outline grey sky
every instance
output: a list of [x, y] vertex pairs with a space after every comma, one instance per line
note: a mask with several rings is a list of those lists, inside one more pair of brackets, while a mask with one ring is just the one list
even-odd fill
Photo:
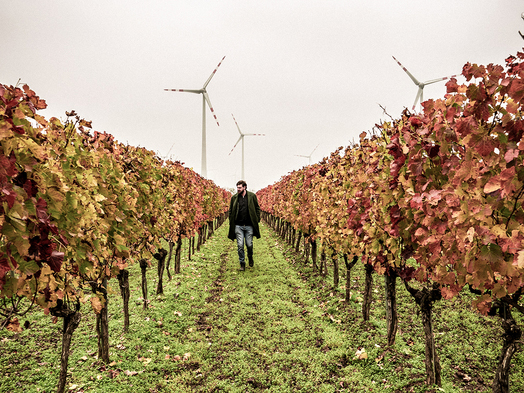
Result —
[[[312, 158], [315, 163], [340, 146], [344, 146], [385, 118], [379, 103], [396, 119], [404, 107], [411, 108], [418, 89], [392, 58], [393, 55], [421, 81], [458, 74], [466, 62], [481, 64], [502, 63], [507, 56], [523, 49], [524, 42], [517, 32], [524, 31], [524, 21], [520, 16], [524, 9], [522, 0], [359, 1], [305, 0], [254, 1], [238, 0], [204, 1], [118, 1], [114, 0], [73, 2], [64, 0], [16, 1], [0, 0], [1, 19], [0, 26], [1, 44], [0, 83], [15, 85], [19, 78], [48, 102], [48, 109], [42, 112], [43, 116], [64, 118], [66, 110], [74, 109], [83, 117], [92, 121], [94, 130], [109, 132], [122, 142], [145, 147], [163, 156], [169, 155], [200, 172], [201, 153], [201, 95], [167, 91], [163, 88], [200, 89], [225, 54], [225, 59], [207, 88], [220, 125], [207, 113], [207, 176], [223, 187], [234, 187], [241, 173], [241, 146], [228, 156], [239, 135], [232, 117], [233, 113], [243, 133], [265, 133], [266, 137], [246, 137], [246, 180], [250, 189], [257, 190], [277, 181], [284, 175], [307, 164], [309, 160], [295, 155], [308, 155], [320, 143]], [[424, 88], [424, 99], [441, 98], [445, 92], [444, 83], [437, 83]]]

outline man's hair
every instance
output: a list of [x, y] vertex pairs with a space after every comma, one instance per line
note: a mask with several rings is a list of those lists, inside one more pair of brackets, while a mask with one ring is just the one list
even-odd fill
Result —
[[247, 184], [244, 180], [240, 180], [236, 183], [237, 187], [238, 185], [242, 185], [242, 186], [247, 188]]

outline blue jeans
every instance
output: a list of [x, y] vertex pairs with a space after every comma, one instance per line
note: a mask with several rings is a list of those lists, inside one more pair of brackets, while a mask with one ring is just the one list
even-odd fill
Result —
[[253, 226], [245, 226], [235, 225], [235, 233], [237, 241], [237, 245], [240, 265], [244, 266], [245, 264], [244, 238], [245, 238], [245, 242], [248, 249], [253, 247]]

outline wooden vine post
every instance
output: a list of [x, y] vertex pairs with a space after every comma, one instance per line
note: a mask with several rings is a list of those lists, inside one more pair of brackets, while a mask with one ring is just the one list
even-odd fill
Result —
[[419, 307], [423, 325], [425, 337], [425, 354], [426, 376], [426, 383], [429, 385], [436, 384], [437, 386], [441, 386], [441, 370], [440, 361], [436, 350], [432, 316], [433, 305], [435, 301], [440, 300], [442, 297], [440, 289], [437, 284], [434, 284], [432, 288], [423, 287], [422, 289], [416, 289], [412, 287], [404, 280], [405, 287], [415, 300]]
[[386, 308], [387, 330], [387, 345], [390, 346], [394, 345], [397, 331], [398, 327], [398, 320], [396, 298], [396, 285], [397, 275], [395, 269], [389, 269], [384, 276], [385, 280], [386, 298]]
[[125, 269], [121, 269], [117, 276], [119, 284], [121, 295], [123, 301], [124, 319], [124, 332], [128, 332], [130, 322], [129, 307], [130, 292], [129, 285], [129, 271]]
[[165, 264], [165, 260], [167, 255], [167, 251], [165, 249], [161, 248], [160, 248], [157, 253], [154, 254], [154, 258], [158, 261], [157, 270], [158, 276], [158, 280], [156, 293], [157, 295], [162, 294], [163, 294], [163, 275]]
[[57, 300], [57, 306], [50, 309], [50, 314], [56, 317], [63, 318], [62, 343], [60, 373], [57, 389], [57, 393], [63, 393], [65, 390], [67, 375], [68, 362], [70, 351], [70, 346], [73, 334], [79, 325], [81, 318], [81, 314], [78, 310], [80, 306], [78, 303], [76, 309], [72, 309], [65, 303], [61, 300]]
[[374, 271], [372, 264], [367, 263], [365, 266], [365, 286], [363, 300], [362, 309], [363, 321], [369, 321], [370, 315], [370, 311], [372, 300], [372, 293], [373, 277], [372, 275]]
[[339, 276], [339, 260], [338, 262], [339, 256], [334, 250], [331, 256], [331, 257], [333, 265], [333, 282], [334, 288], [337, 288], [339, 284], [340, 277]]
[[175, 256], [175, 274], [179, 274], [181, 271], [181, 264], [182, 244], [182, 239], [183, 238], [179, 237], [176, 243]]
[[346, 304], [349, 304], [351, 295], [351, 270], [358, 260], [358, 256], [353, 256], [353, 257], [350, 263], [348, 260], [348, 255], [344, 253], [344, 260], [346, 268], [346, 281], [345, 300]]
[[93, 293], [98, 297], [102, 296], [102, 304], [94, 310], [99, 312], [96, 313], [96, 330], [98, 338], [98, 358], [107, 364], [110, 362], [109, 355], [109, 334], [108, 313], [107, 278], [103, 278], [101, 283], [91, 282]]
[[171, 281], [172, 278], [170, 270], [170, 263], [173, 255], [174, 243], [173, 241], [169, 240], [168, 245], [169, 248], [168, 253], [166, 260], [165, 267], [169, 281]]
[[143, 310], [147, 309], [148, 299], [147, 279], [146, 274], [148, 263], [146, 259], [142, 259], [140, 260], [141, 276], [142, 278], [141, 283], [143, 302]]
[[[518, 349], [522, 335], [522, 331], [514, 319], [512, 313], [512, 307], [504, 301], [496, 301], [492, 306], [489, 314], [493, 315], [497, 314], [501, 318], [503, 331], [503, 344], [501, 352], [498, 359], [498, 363], [492, 386], [492, 393], [510, 393], [510, 375], [511, 359]], [[516, 297], [515, 303], [518, 304], [519, 293]]]

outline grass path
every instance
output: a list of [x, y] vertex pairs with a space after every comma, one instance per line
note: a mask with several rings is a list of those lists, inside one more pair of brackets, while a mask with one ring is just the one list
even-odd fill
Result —
[[[94, 315], [88, 306], [82, 306], [83, 319], [73, 338], [69, 367], [68, 387], [70, 392], [299, 392], [450, 392], [488, 392], [501, 345], [499, 321], [464, 310], [465, 299], [437, 303], [435, 310], [437, 345], [443, 369], [443, 386], [439, 391], [424, 385], [424, 345], [420, 322], [415, 306], [403, 288], [398, 288], [400, 324], [394, 348], [386, 348], [386, 329], [382, 279], [376, 277], [371, 322], [362, 322], [360, 309], [363, 269], [357, 265], [352, 273], [352, 301], [348, 304], [342, 303], [344, 288], [332, 289], [330, 277], [318, 277], [265, 226], [261, 226], [262, 238], [254, 241], [255, 266], [240, 273], [235, 242], [227, 240], [227, 221], [191, 260], [182, 258], [182, 273], [165, 282], [164, 295], [152, 295], [156, 287], [156, 267], [147, 271], [151, 302], [147, 310], [142, 309], [139, 266], [130, 267], [131, 301], [131, 325], [128, 333], [122, 334], [123, 318], [116, 279], [110, 281], [113, 289], [109, 302], [110, 324], [110, 365], [105, 365], [96, 359], [97, 344]], [[49, 322], [51, 318], [38, 311], [26, 317], [30, 326], [19, 333], [0, 330], [0, 392], [54, 392], [57, 381], [60, 349], [60, 325]], [[524, 357], [520, 351], [513, 358], [512, 391], [524, 391], [521, 375], [524, 369]], [[353, 359], [359, 347], [365, 347], [368, 359]]]
[[262, 227], [262, 238], [255, 242], [254, 254], [255, 266], [243, 272], [238, 271], [238, 259], [235, 242], [230, 242], [221, 255], [219, 273], [214, 285], [213, 294], [208, 300], [206, 310], [201, 314], [199, 330], [207, 332], [206, 338], [211, 344], [209, 357], [201, 370], [206, 387], [210, 392], [214, 388], [230, 391], [243, 391], [255, 389], [266, 389], [274, 391], [320, 391], [333, 392], [336, 385], [340, 388], [344, 383], [336, 371], [343, 368], [343, 363], [347, 363], [347, 348], [337, 326], [326, 325], [316, 301], [298, 273], [292, 269], [279, 244], [266, 228]]

